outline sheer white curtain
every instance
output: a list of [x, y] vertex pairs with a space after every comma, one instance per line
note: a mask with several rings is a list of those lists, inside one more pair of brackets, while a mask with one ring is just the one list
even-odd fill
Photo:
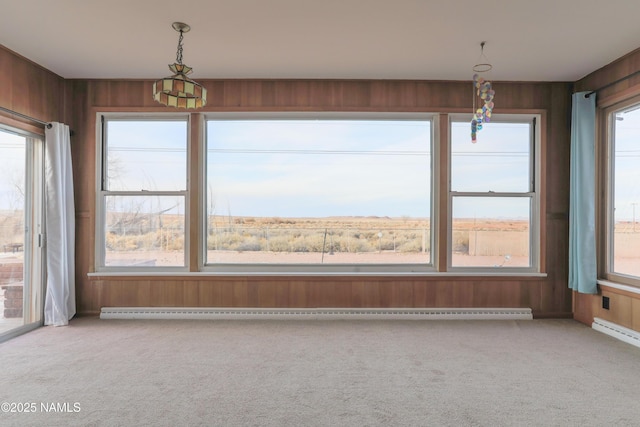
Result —
[[45, 130], [45, 146], [46, 156], [45, 177], [46, 199], [46, 229], [47, 239], [46, 243], [47, 275], [44, 320], [45, 325], [63, 326], [76, 314], [75, 295], [75, 215], [69, 126], [59, 123], [51, 123], [51, 127]]

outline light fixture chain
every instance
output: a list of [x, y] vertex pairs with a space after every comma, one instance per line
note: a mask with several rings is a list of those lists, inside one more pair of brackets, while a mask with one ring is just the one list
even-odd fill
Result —
[[178, 42], [177, 54], [176, 59], [177, 63], [182, 65], [183, 48], [182, 44], [183, 36], [183, 32], [184, 31], [180, 30], [180, 34]]

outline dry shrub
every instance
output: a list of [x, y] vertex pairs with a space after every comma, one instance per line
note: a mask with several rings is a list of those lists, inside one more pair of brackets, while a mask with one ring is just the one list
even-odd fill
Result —
[[453, 251], [456, 252], [469, 254], [469, 230], [453, 230], [452, 235], [452, 241]]
[[251, 239], [238, 244], [238, 246], [234, 249], [240, 252], [249, 251], [262, 251], [263, 249], [261, 242], [260, 242], [255, 239]]
[[423, 251], [422, 244], [421, 240], [417, 240], [413, 240], [405, 241], [396, 247], [396, 251], [401, 252], [405, 252], [418, 253]]
[[360, 253], [373, 252], [375, 249], [371, 246], [367, 240], [362, 239], [358, 239], [356, 240], [350, 240], [349, 245], [348, 252], [356, 253]]
[[288, 238], [285, 236], [279, 235], [281, 236], [269, 237], [268, 243], [269, 241], [269, 251], [278, 252], [287, 252], [291, 251], [291, 246]]

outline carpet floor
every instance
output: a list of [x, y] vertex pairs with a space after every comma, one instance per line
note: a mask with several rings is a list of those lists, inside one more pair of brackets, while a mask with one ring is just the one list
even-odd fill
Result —
[[640, 426], [640, 349], [614, 339], [571, 320], [495, 321], [375, 321], [351, 320], [255, 321], [103, 320], [91, 317], [74, 319], [68, 327], [44, 327], [0, 344], [0, 426], [487, 426]]

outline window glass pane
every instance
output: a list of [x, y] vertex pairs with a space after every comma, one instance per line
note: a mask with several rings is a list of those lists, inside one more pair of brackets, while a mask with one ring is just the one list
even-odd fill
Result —
[[453, 267], [530, 267], [530, 205], [531, 199], [527, 197], [453, 197], [452, 204], [452, 251], [451, 262]]
[[106, 222], [105, 233], [105, 266], [120, 266], [137, 267], [160, 266], [185, 266], [185, 196], [105, 196]]
[[106, 125], [106, 190], [113, 191], [186, 191], [187, 145], [187, 124], [185, 120], [175, 121], [148, 120], [144, 121], [122, 120], [107, 120]]
[[207, 122], [207, 173], [208, 263], [349, 264], [430, 263], [431, 161], [431, 122], [427, 120], [212, 120]]
[[469, 122], [452, 122], [451, 127], [451, 190], [463, 192], [530, 192], [530, 165], [531, 135], [529, 123], [517, 123], [495, 122], [484, 124], [482, 129], [478, 134], [478, 139], [476, 144], [471, 142]]
[[25, 251], [25, 197], [27, 189], [25, 180], [26, 172], [26, 138], [0, 129], [0, 334], [24, 324], [23, 301], [25, 277], [24, 273]]
[[44, 141], [40, 137], [1, 126], [0, 131], [0, 341], [6, 339], [24, 325], [37, 323], [42, 318], [42, 304], [44, 288], [41, 281], [43, 269], [43, 253], [39, 244], [41, 234], [43, 230], [42, 217], [43, 189], [43, 153]]
[[637, 216], [640, 216], [640, 187], [638, 183], [640, 179], [640, 110], [636, 105], [633, 109], [614, 114], [615, 135], [613, 160], [614, 198], [613, 263], [612, 270], [616, 273], [640, 277], [640, 226], [637, 222]]
[[[24, 238], [25, 194], [25, 168], [26, 138], [21, 136], [0, 130], [0, 246], [5, 252], [14, 253], [21, 252]], [[20, 246], [20, 251], [13, 250], [12, 245]]]

